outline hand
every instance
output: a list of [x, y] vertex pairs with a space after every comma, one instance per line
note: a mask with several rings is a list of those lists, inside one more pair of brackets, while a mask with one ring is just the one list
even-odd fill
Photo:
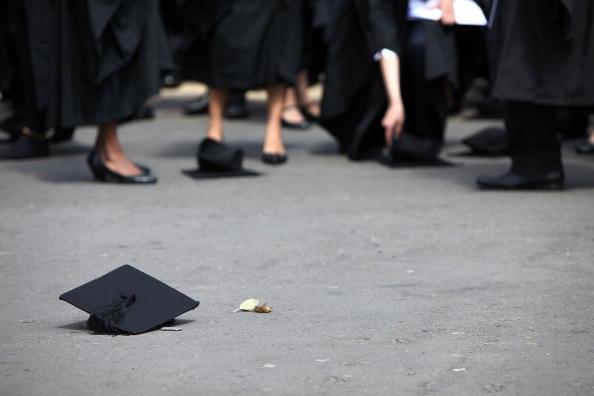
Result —
[[398, 101], [390, 104], [382, 120], [382, 126], [385, 130], [385, 136], [386, 144], [389, 148], [392, 144], [395, 133], [398, 137], [402, 131], [404, 125], [405, 117], [405, 113], [404, 108], [402, 102]]
[[455, 16], [453, 4], [453, 0], [440, 0], [431, 8], [439, 8], [442, 12], [442, 17], [439, 21], [445, 26], [451, 26], [455, 24]]

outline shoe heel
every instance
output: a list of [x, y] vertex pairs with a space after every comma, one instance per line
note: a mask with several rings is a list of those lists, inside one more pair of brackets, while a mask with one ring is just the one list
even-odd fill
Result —
[[97, 155], [95, 151], [93, 151], [88, 155], [87, 160], [87, 164], [92, 173], [94, 178], [96, 181], [105, 182], [106, 178], [106, 174], [104, 170], [98, 165], [96, 159], [96, 155]]

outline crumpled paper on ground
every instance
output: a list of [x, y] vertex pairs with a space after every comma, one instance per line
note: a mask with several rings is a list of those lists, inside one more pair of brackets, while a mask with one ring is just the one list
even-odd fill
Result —
[[237, 312], [242, 311], [246, 312], [265, 313], [269, 313], [272, 311], [272, 307], [268, 305], [264, 301], [257, 299], [248, 299], [241, 303], [240, 308], [235, 310], [232, 312]]

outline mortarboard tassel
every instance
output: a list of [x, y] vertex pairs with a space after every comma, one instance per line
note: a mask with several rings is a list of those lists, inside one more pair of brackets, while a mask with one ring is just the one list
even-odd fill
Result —
[[126, 315], [129, 311], [129, 307], [136, 302], [136, 297], [133, 293], [130, 297], [122, 296], [113, 300], [111, 304], [99, 309], [91, 314], [87, 322], [87, 325], [90, 330], [100, 333], [119, 334], [128, 334], [119, 328], [119, 323]]

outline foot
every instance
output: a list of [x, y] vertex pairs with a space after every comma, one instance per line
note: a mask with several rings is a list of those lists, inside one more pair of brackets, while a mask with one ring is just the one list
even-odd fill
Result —
[[270, 165], [280, 165], [285, 163], [289, 160], [287, 154], [272, 154], [264, 152], [263, 151], [261, 159], [263, 163]]
[[46, 157], [50, 155], [49, 146], [47, 141], [44, 137], [31, 134], [21, 133], [13, 143], [0, 146], [0, 160], [9, 160], [28, 159]]
[[157, 182], [157, 178], [152, 174], [149, 168], [134, 164], [132, 165], [140, 172], [137, 174], [123, 174], [113, 169], [113, 164], [109, 166], [107, 164], [100, 154], [94, 150], [88, 155], [87, 162], [94, 176], [97, 181], [124, 184], [154, 184]]
[[535, 178], [526, 178], [511, 172], [498, 176], [482, 176], [477, 179], [477, 183], [481, 189], [502, 190], [562, 190], [564, 187], [564, 176], [562, 172], [554, 172]]
[[281, 164], [287, 162], [288, 157], [283, 143], [280, 139], [275, 136], [271, 137], [267, 137], [263, 148], [262, 159], [263, 162], [269, 164]]
[[128, 158], [124, 157], [125, 158], [109, 159], [103, 160], [107, 168], [116, 173], [126, 176], [136, 176], [140, 175], [144, 172], [132, 162]]
[[282, 114], [282, 125], [287, 128], [292, 129], [299, 129], [301, 130], [310, 128], [310, 123], [306, 120], [299, 107], [293, 105], [291, 106], [287, 106], [283, 109]]

